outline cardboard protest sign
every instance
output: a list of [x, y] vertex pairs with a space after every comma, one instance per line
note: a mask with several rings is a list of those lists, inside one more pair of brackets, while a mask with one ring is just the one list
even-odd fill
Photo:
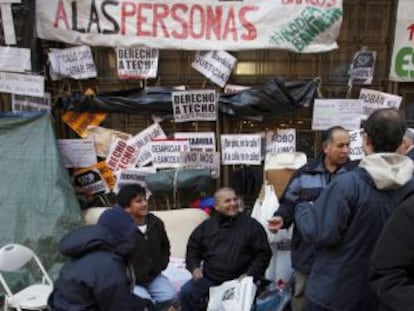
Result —
[[100, 0], [89, 1], [71, 0], [36, 0], [36, 12], [37, 34], [39, 38], [79, 45], [84, 44], [92, 46], [119, 46], [132, 47], [145, 45], [153, 48], [166, 49], [207, 51], [220, 49], [225, 50], [281, 49], [302, 53], [329, 51], [337, 48], [336, 39], [339, 35], [343, 14], [343, 0], [324, 0], [300, 1], [286, 0], [280, 1], [258, 0], [228, 1], [206, 0], [188, 0], [181, 2], [170, 0], [154, 0], [147, 2], [123, 0], [116, 1]]
[[359, 98], [363, 105], [363, 110], [362, 119], [367, 119], [371, 113], [372, 113], [376, 110], [383, 108], [394, 108], [399, 109], [402, 99], [402, 97], [395, 95], [382, 92], [374, 90], [366, 89], [362, 88], [360, 92]]
[[296, 129], [292, 128], [290, 129], [278, 129], [276, 132], [272, 131], [268, 131], [266, 134], [266, 152], [275, 153], [292, 153], [296, 152]]
[[9, 47], [0, 47], [0, 71], [24, 72], [31, 71], [31, 53], [30, 49], [25, 48]]
[[221, 135], [222, 164], [225, 165], [242, 164], [257, 165], [261, 165], [261, 139], [260, 135], [252, 134], [233, 134], [229, 135]]
[[128, 144], [127, 142], [123, 140], [118, 138], [112, 145], [109, 152], [106, 162], [107, 166], [114, 172], [120, 170], [129, 168], [132, 164], [138, 153], [138, 149], [133, 145]]
[[348, 130], [360, 129], [362, 114], [362, 104], [360, 100], [336, 99], [323, 100], [317, 99], [314, 104], [312, 123], [312, 130], [325, 130], [333, 126], [341, 126]]
[[87, 126], [87, 134], [86, 138], [94, 141], [95, 147], [96, 152], [97, 156], [106, 158], [110, 150], [112, 143], [118, 138], [125, 140], [129, 140], [132, 136], [130, 134], [98, 126]]
[[165, 139], [167, 138], [162, 128], [158, 123], [154, 123], [154, 124], [148, 127], [142, 131], [135, 135], [135, 136], [128, 140], [128, 144], [136, 146], [138, 149], [138, 154], [133, 163], [137, 167], [141, 167], [151, 162], [152, 160], [152, 156], [151, 152], [150, 143], [152, 139]]
[[215, 121], [217, 117], [217, 98], [215, 90], [196, 90], [194, 91], [176, 91], [172, 92], [172, 99], [174, 119], [175, 122], [200, 121]]
[[374, 72], [376, 57], [376, 51], [370, 51], [364, 50], [362, 51], [358, 51], [354, 56], [349, 73], [350, 78], [349, 85], [351, 86], [355, 84], [361, 84], [368, 85], [372, 84]]
[[352, 160], [358, 160], [362, 159], [364, 155], [363, 147], [363, 131], [359, 129], [353, 131], [349, 131], [350, 140], [349, 153], [349, 158]]
[[93, 57], [92, 52], [89, 46], [80, 46], [64, 49], [53, 49], [48, 53], [50, 64], [50, 73], [52, 80], [59, 80], [63, 78], [84, 79], [93, 78], [97, 77], [97, 73]]
[[200, 52], [196, 52], [195, 59], [191, 66], [213, 82], [221, 87], [224, 87], [227, 81], [230, 76], [237, 59], [230, 54], [224, 51], [211, 51], [207, 52], [204, 51]]
[[96, 126], [100, 124], [106, 117], [108, 113], [81, 113], [68, 111], [62, 116], [62, 120], [80, 136], [80, 137], [85, 138], [87, 137], [87, 130], [88, 126]]
[[44, 83], [45, 81], [43, 76], [32, 75], [28, 74], [23, 74], [7, 72], [0, 72], [0, 92], [31, 96], [38, 97], [44, 97]]
[[154, 78], [157, 76], [158, 66], [159, 51], [156, 49], [146, 47], [138, 48], [128, 48], [118, 47], [116, 50], [117, 59], [118, 77], [121, 79], [141, 79]]
[[75, 139], [58, 139], [58, 147], [65, 167], [72, 168], [82, 168], [89, 167], [93, 165], [97, 162], [97, 159], [93, 140]]
[[12, 111], [15, 112], [31, 111], [40, 112], [51, 112], [51, 93], [45, 92], [43, 97], [37, 97], [20, 95], [12, 94]]
[[390, 72], [389, 76], [391, 81], [405, 81], [409, 82], [414, 81], [414, 49], [413, 45], [414, 41], [414, 8], [412, 0], [399, 0], [398, 3], [397, 19], [396, 23], [393, 49]]
[[156, 168], [176, 168], [180, 167], [180, 152], [188, 152], [190, 149], [189, 140], [169, 140], [171, 139], [159, 140], [152, 140], [150, 144], [153, 161], [153, 166]]
[[190, 150], [192, 151], [215, 152], [216, 150], [215, 137], [215, 133], [213, 132], [177, 132], [173, 135], [175, 139], [188, 139], [190, 144]]

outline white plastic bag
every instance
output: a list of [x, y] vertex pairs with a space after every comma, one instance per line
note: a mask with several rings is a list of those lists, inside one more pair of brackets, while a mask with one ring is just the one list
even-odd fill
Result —
[[253, 281], [253, 279], [250, 275], [249, 277], [244, 277], [241, 281], [237, 280], [233, 280], [225, 282], [218, 286], [211, 287], [209, 291], [209, 301], [207, 311], [250, 311], [253, 303], [256, 292], [256, 286]]

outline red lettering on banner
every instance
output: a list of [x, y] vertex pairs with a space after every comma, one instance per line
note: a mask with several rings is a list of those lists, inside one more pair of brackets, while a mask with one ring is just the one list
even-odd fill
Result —
[[[134, 3], [130, 2], [122, 2], [121, 9], [121, 34], [124, 35], [126, 34], [126, 28], [127, 20], [126, 22], [127, 17], [130, 17], [135, 15], [136, 13], [136, 8]], [[129, 6], [129, 11], [128, 9]]]
[[225, 25], [223, 36], [223, 40], [227, 40], [227, 36], [228, 36], [230, 32], [233, 36], [233, 40], [236, 41], [237, 41], [237, 33], [236, 28], [234, 11], [233, 7], [230, 7], [230, 8], [227, 19]]
[[69, 29], [69, 25], [67, 17], [67, 13], [66, 13], [64, 5], [62, 0], [59, 0], [58, 6], [55, 17], [54, 26], [56, 29], [58, 26], [60, 18], [61, 20], [62, 18], [64, 22], [67, 29]]
[[337, 0], [282, 0], [281, 4], [288, 5], [288, 4], [299, 5], [304, 4], [317, 6], [322, 7], [326, 7], [328, 8], [336, 5], [337, 4]]
[[[163, 32], [165, 37], [168, 38], [169, 36], [164, 20], [169, 14], [169, 7], [165, 4], [157, 4], [159, 5], [154, 5], [154, 10], [153, 31], [153, 36], [157, 37], [158, 36], [157, 29], [158, 23]], [[159, 9], [163, 9], [161, 11], [157, 10]]]
[[151, 31], [144, 31], [142, 27], [144, 23], [145, 24], [146, 24], [148, 20], [143, 14], [143, 10], [146, 9], [152, 9], [152, 5], [148, 3], [143, 3], [145, 4], [140, 4], [138, 5], [137, 24], [137, 35], [140, 36], [146, 36], [150, 37], [151, 35]]
[[[194, 39], [200, 39], [203, 37], [205, 30], [205, 18], [203, 8], [199, 5], [195, 5], [191, 7], [190, 12], [190, 33]], [[198, 23], [195, 23], [194, 20], [198, 20], [196, 18], [196, 13], [195, 15], [196, 8], [199, 12], [199, 19], [200, 23], [199, 24], [200, 26], [199, 33], [196, 33], [195, 30], [194, 30]]]
[[223, 8], [222, 6], [219, 6], [215, 7], [215, 12], [214, 12], [212, 7], [207, 7], [207, 19], [206, 26], [207, 24], [206, 38], [211, 40], [212, 34], [213, 31], [216, 38], [216, 39], [220, 39], [221, 37], [221, 23], [223, 12]]
[[245, 6], [240, 9], [239, 14], [239, 19], [244, 28], [247, 30], [247, 33], [242, 34], [241, 37], [244, 40], [248, 41], [253, 40], [257, 38], [257, 31], [255, 26], [246, 19], [246, 16], [249, 11], [254, 11], [258, 10], [258, 7], [252, 6]]
[[178, 22], [182, 28], [182, 32], [178, 32], [177, 30], [173, 30], [172, 32], [172, 36], [176, 39], [184, 39], [188, 37], [188, 25], [185, 21], [177, 12], [178, 10], [182, 10], [185, 14], [188, 10], [188, 6], [184, 4], [180, 3], [179, 4], [175, 4], [172, 6], [171, 13], [172, 18]]

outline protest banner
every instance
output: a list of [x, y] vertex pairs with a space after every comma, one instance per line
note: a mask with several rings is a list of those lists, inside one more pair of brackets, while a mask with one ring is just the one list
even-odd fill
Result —
[[371, 51], [363, 50], [357, 52], [354, 56], [349, 72], [350, 79], [348, 84], [351, 86], [357, 84], [369, 85], [372, 84], [374, 73], [375, 64], [376, 58], [376, 51]]
[[126, 141], [119, 138], [117, 138], [111, 147], [107, 157], [106, 162], [107, 166], [114, 172], [120, 170], [129, 168], [132, 164], [138, 153], [138, 149], [136, 146], [128, 144]]
[[115, 174], [116, 176], [116, 185], [113, 192], [118, 193], [120, 189], [120, 188], [126, 185], [137, 184], [145, 188], [147, 187], [145, 179], [147, 175], [151, 174], [156, 173], [156, 169], [153, 167], [144, 167], [146, 168], [128, 169], [119, 171]]
[[359, 99], [361, 100], [363, 107], [362, 119], [364, 120], [368, 118], [370, 114], [379, 109], [384, 108], [394, 108], [399, 109], [402, 99], [402, 97], [395, 95], [373, 90], [361, 88]]
[[12, 112], [22, 112], [26, 111], [33, 112], [51, 112], [51, 93], [45, 92], [43, 97], [37, 97], [20, 95], [12, 94]]
[[336, 99], [322, 100], [318, 99], [314, 101], [314, 105], [312, 123], [312, 130], [325, 130], [333, 126], [341, 126], [348, 130], [360, 129], [362, 114], [362, 104], [360, 100]]
[[45, 81], [43, 76], [6, 72], [0, 72], [0, 92], [31, 96], [38, 97], [44, 97], [44, 85]]
[[87, 130], [88, 126], [96, 126], [100, 124], [106, 117], [108, 113], [80, 113], [71, 111], [67, 111], [62, 117], [62, 120], [80, 136], [80, 137], [85, 138], [87, 137]]
[[90, 1], [72, 0], [36, 0], [36, 26], [38, 38], [80, 45], [85, 44], [92, 46], [122, 46], [127, 47], [146, 46], [159, 49], [194, 50], [206, 51], [211, 50], [235, 50], [280, 49], [306, 53], [329, 51], [337, 48], [336, 38], [339, 34], [343, 15], [342, 0], [282, 0], [278, 1], [258, 0], [228, 1], [206, 0], [189, 0], [182, 2], [171, 0], [154, 0], [149, 2], [121, 0], [117, 1], [99, 0]]
[[226, 84], [224, 88], [224, 93], [227, 94], [231, 94], [239, 92], [245, 90], [250, 89], [251, 87], [239, 85], [231, 84]]
[[215, 133], [213, 132], [177, 132], [173, 135], [175, 139], [188, 139], [190, 144], [190, 151], [214, 152], [216, 151], [215, 137]]
[[216, 170], [219, 170], [220, 162], [220, 153], [216, 152], [209, 152], [192, 151], [188, 152], [181, 152], [180, 157], [180, 167], [187, 168], [208, 168]]
[[266, 152], [275, 153], [291, 153], [296, 152], [296, 129], [292, 128], [290, 129], [278, 129], [276, 132], [272, 131], [268, 131], [266, 134]]
[[157, 139], [158, 140], [152, 140], [150, 144], [151, 148], [151, 152], [153, 159], [153, 166], [156, 168], [176, 168], [180, 167], [180, 152], [188, 152], [190, 149], [189, 140], [177, 140], [165, 139], [161, 140]]
[[99, 157], [106, 158], [110, 150], [109, 150], [113, 142], [118, 138], [125, 140], [129, 140], [133, 135], [119, 131], [98, 126], [88, 126], [87, 129], [86, 138], [94, 141], [96, 153]]
[[97, 73], [93, 57], [91, 50], [89, 46], [80, 46], [64, 49], [53, 49], [48, 53], [50, 64], [50, 73], [52, 80], [60, 80], [63, 78], [84, 79], [93, 78], [97, 77]]
[[128, 48], [118, 47], [116, 49], [118, 76], [121, 79], [141, 79], [154, 78], [157, 76], [158, 66], [159, 53], [158, 49], [148, 48], [149, 47], [135, 48]]
[[399, 0], [398, 2], [397, 19], [395, 29], [394, 41], [390, 72], [389, 76], [392, 81], [410, 82], [414, 81], [414, 22], [413, 18], [414, 14], [414, 8], [412, 0]]
[[221, 135], [222, 164], [225, 165], [242, 164], [257, 165], [261, 165], [261, 139], [260, 135], [252, 134], [232, 134], [228, 135]]
[[128, 144], [136, 146], [138, 149], [138, 154], [133, 163], [137, 167], [141, 167], [151, 162], [152, 160], [152, 156], [151, 152], [150, 143], [152, 139], [165, 139], [167, 138], [164, 132], [159, 123], [155, 123], [143, 130], [127, 141]]
[[101, 174], [98, 168], [94, 167], [74, 171], [73, 175], [74, 185], [77, 192], [82, 193], [88, 195], [108, 193], [109, 192], [109, 188], [104, 178]]
[[196, 53], [195, 58], [191, 66], [213, 82], [221, 87], [224, 87], [227, 81], [230, 76], [237, 59], [230, 54], [224, 51], [201, 51]]
[[89, 167], [93, 165], [97, 162], [97, 159], [93, 140], [81, 139], [58, 139], [58, 147], [65, 167], [72, 168], [82, 168]]
[[15, 45], [16, 43], [16, 37], [15, 33], [14, 22], [12, 13], [12, 9], [11, 7], [12, 3], [21, 3], [21, 0], [1, 0], [0, 3], [1, 20], [2, 24], [4, 40], [6, 45]]
[[23, 72], [31, 71], [31, 54], [30, 49], [25, 48], [9, 47], [0, 47], [0, 71]]
[[362, 159], [364, 155], [362, 140], [363, 140], [363, 131], [359, 129], [353, 131], [349, 131], [350, 142], [349, 149], [349, 158], [353, 161]]
[[174, 119], [176, 123], [182, 122], [193, 121], [215, 121], [217, 117], [217, 98], [215, 90], [197, 90], [193, 91], [176, 91], [172, 92], [172, 99]]

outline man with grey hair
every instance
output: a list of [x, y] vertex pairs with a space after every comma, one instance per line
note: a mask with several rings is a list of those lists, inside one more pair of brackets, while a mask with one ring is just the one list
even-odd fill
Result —
[[411, 159], [414, 160], [414, 129], [408, 127], [403, 138], [403, 140], [400, 146], [397, 151], [399, 153], [407, 156]]

